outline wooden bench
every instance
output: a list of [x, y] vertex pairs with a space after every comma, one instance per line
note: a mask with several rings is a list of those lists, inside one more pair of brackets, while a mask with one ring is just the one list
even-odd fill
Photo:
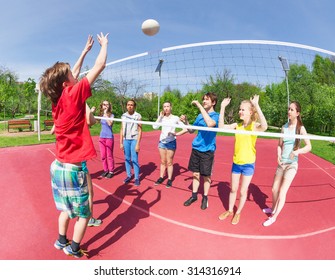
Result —
[[44, 130], [48, 129], [46, 128], [49, 127], [53, 127], [54, 123], [55, 122], [51, 119], [47, 120], [44, 120]]
[[8, 133], [10, 129], [29, 129], [31, 132], [32, 128], [32, 125], [30, 120], [24, 119], [17, 119], [13, 120], [8, 120]]

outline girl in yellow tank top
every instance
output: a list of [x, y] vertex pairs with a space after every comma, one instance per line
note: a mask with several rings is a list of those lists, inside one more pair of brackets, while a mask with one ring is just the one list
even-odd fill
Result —
[[[234, 163], [239, 165], [250, 164], [255, 163], [256, 157], [256, 151], [255, 146], [257, 138], [257, 136], [256, 135], [252, 135], [236, 134], [235, 137], [234, 155], [233, 160]], [[255, 124], [254, 120], [251, 123], [246, 126], [245, 127], [243, 123], [238, 123], [235, 129], [237, 130], [244, 131], [253, 131]]]
[[[230, 216], [233, 216], [232, 223], [234, 226], [239, 222], [241, 213], [247, 198], [247, 194], [248, 188], [253, 176], [256, 158], [256, 151], [255, 147], [257, 136], [255, 135], [242, 134], [236, 133], [235, 138], [234, 153], [231, 180], [231, 188], [229, 196], [229, 209], [220, 215], [218, 219], [223, 220]], [[226, 98], [222, 101], [221, 106], [219, 122], [219, 128], [234, 129], [240, 131], [265, 131], [267, 128], [267, 122], [263, 114], [259, 105], [259, 96], [256, 95], [249, 100], [245, 100], [241, 102], [239, 110], [240, 123], [234, 123], [230, 125], [225, 125], [224, 120], [225, 108], [230, 102], [230, 98]], [[235, 214], [233, 212], [237, 196], [239, 185], [241, 185], [239, 205]]]

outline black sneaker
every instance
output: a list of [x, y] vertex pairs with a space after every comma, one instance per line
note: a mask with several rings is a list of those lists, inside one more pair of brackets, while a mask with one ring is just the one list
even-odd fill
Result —
[[64, 244], [59, 242], [59, 240], [56, 240], [54, 244], [54, 247], [59, 250], [61, 250], [68, 246], [69, 244], [70, 246], [70, 242], [68, 239], [67, 242]]
[[124, 180], [125, 185], [126, 184], [130, 182], [131, 181], [131, 177], [126, 177]]
[[187, 201], [184, 202], [184, 206], [189, 206], [196, 201], [197, 201], [197, 198], [190, 197]]
[[155, 183], [155, 185], [159, 185], [165, 180], [161, 177], [159, 177]]
[[109, 172], [106, 176], [106, 178], [111, 178], [115, 175], [114, 174], [113, 172]]
[[106, 177], [109, 173], [109, 171], [104, 171], [101, 175], [101, 177]]
[[201, 204], [201, 209], [204, 210], [207, 208], [208, 208], [208, 197], [207, 196], [203, 196]]
[[168, 188], [172, 187], [172, 180], [168, 180], [167, 183], [166, 188]]
[[88, 256], [87, 251], [85, 251], [81, 249], [80, 249], [77, 251], [73, 251], [72, 247], [70, 246], [72, 245], [69, 245], [64, 248], [63, 247], [63, 251], [66, 255], [75, 257], [76, 258], [80, 258], [84, 256]]

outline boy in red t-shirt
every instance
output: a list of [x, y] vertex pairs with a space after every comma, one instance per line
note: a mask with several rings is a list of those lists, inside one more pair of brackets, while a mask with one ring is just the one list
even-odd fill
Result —
[[[80, 249], [80, 244], [85, 233], [87, 225], [92, 214], [92, 205], [93, 191], [91, 182], [86, 165], [86, 161], [96, 156], [96, 152], [92, 141], [87, 122], [86, 115], [86, 100], [92, 95], [90, 87], [105, 68], [107, 56], [108, 38], [108, 34], [100, 33], [97, 38], [101, 48], [93, 67], [86, 76], [79, 83], [77, 79], [85, 57], [92, 47], [94, 42], [92, 36], [89, 36], [85, 47], [77, 62], [71, 71], [69, 64], [61, 62], [58, 62], [44, 72], [40, 80], [40, 89], [52, 102], [52, 113], [54, 121], [54, 130], [56, 137], [56, 159], [51, 165], [50, 169], [53, 195], [57, 209], [61, 211], [58, 221], [59, 236], [54, 245], [57, 249], [62, 249], [65, 254], [80, 258], [86, 253]], [[69, 223], [71, 218], [77, 218], [74, 229], [71, 245], [66, 235]]]

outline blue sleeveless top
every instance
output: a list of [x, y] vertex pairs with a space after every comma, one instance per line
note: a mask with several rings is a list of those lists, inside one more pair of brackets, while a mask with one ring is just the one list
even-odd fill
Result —
[[[288, 138], [284, 137], [283, 139], [282, 158], [282, 162], [285, 163], [290, 164], [294, 162], [298, 162], [298, 158], [296, 155], [293, 159], [293, 161], [290, 157], [290, 155], [293, 150], [295, 141], [295, 138]], [[284, 133], [285, 134], [289, 136], [290, 135], [295, 135], [296, 133], [296, 127], [293, 128], [295, 129], [289, 129], [288, 124], [287, 122], [283, 127]]]

